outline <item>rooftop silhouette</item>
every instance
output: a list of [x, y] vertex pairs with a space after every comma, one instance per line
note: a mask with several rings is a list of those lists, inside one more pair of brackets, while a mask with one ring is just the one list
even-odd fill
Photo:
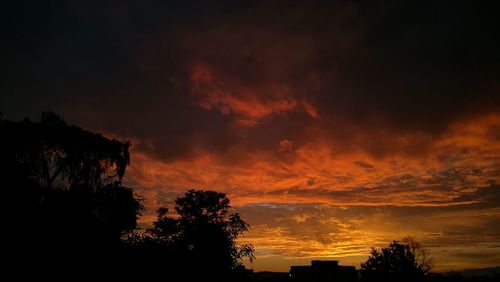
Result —
[[290, 271], [290, 281], [311, 282], [329, 282], [333, 281], [340, 282], [355, 282], [359, 280], [359, 276], [354, 266], [340, 266], [337, 260], [312, 260], [310, 266], [291, 266]]

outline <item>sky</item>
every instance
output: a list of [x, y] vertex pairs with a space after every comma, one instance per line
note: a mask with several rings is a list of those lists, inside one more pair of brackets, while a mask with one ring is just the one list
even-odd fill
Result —
[[311, 259], [339, 259], [341, 264], [359, 266], [373, 248], [411, 235], [430, 249], [437, 271], [500, 265], [500, 64], [500, 5], [481, 1], [105, 1], [90, 0], [84, 1], [10, 1], [2, 4], [1, 44], [0, 109], [5, 119], [39, 118], [41, 111], [52, 110], [72, 124], [112, 137], [131, 141], [131, 164], [123, 181], [144, 199], [146, 209], [140, 223], [145, 228], [154, 220], [157, 207], [172, 205], [172, 201], [190, 188], [226, 192], [233, 207], [253, 227], [240, 241], [254, 244], [257, 260], [246, 265], [258, 271], [288, 271], [290, 265], [308, 264]]

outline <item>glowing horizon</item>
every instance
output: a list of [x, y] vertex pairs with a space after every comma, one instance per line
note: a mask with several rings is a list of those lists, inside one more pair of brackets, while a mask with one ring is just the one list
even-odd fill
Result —
[[7, 54], [0, 89], [0, 110], [9, 121], [37, 117], [42, 110], [52, 110], [73, 125], [131, 142], [131, 164], [126, 173], [124, 182], [145, 199], [146, 210], [140, 220], [142, 227], [152, 223], [157, 207], [168, 206], [188, 189], [207, 189], [226, 193], [235, 209], [253, 228], [241, 241], [252, 242], [256, 249], [255, 270], [287, 271], [290, 264], [306, 263], [311, 258], [338, 258], [342, 264], [359, 265], [373, 248], [410, 235], [431, 249], [436, 271], [500, 265], [500, 51], [500, 20], [497, 10], [480, 1], [445, 1], [433, 2], [408, 0], [368, 1], [239, 1], [146, 1], [140, 4], [126, 0], [105, 4], [92, 0], [79, 3], [21, 5], [13, 2], [7, 5], [3, 54]]

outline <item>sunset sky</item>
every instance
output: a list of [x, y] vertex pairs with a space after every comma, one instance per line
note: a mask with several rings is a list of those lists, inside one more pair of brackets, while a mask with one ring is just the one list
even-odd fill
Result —
[[83, 1], [43, 1], [2, 3], [0, 105], [3, 118], [18, 120], [27, 117], [35, 119], [45, 110], [53, 110], [71, 124], [131, 142], [131, 163], [124, 182], [144, 198], [146, 209], [140, 223], [145, 228], [154, 220], [157, 207], [168, 206], [189, 188], [226, 192], [233, 206], [253, 228], [242, 240], [254, 244], [257, 260], [248, 266], [256, 270], [287, 271], [292, 264], [308, 264], [311, 259], [339, 259], [341, 264], [358, 266], [368, 256], [371, 247], [386, 245], [392, 240], [411, 236], [430, 248], [437, 271], [500, 265], [500, 30], [499, 3], [495, 7], [480, 1], [108, 1], [89, 0]]

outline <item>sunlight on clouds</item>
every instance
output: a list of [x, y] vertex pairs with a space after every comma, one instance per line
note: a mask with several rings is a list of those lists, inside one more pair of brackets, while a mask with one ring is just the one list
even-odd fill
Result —
[[206, 110], [218, 109], [223, 115], [235, 115], [234, 121], [235, 125], [244, 128], [254, 126], [262, 119], [273, 114], [282, 114], [299, 109], [306, 112], [310, 117], [315, 118], [319, 117], [318, 111], [313, 104], [305, 100], [298, 100], [291, 94], [291, 90], [286, 86], [274, 83], [248, 86], [237, 85], [226, 78], [220, 73], [215, 73], [208, 65], [202, 64], [197, 64], [192, 67], [190, 80], [192, 85], [191, 91], [200, 98], [199, 105]]
[[[500, 231], [491, 229], [494, 220], [500, 220], [500, 210], [490, 201], [497, 201], [500, 178], [500, 143], [492, 131], [500, 125], [500, 115], [490, 115], [467, 121], [462, 121], [452, 125], [447, 132], [433, 139], [428, 155], [409, 155], [396, 152], [379, 159], [361, 150], [339, 153], [332, 148], [336, 142], [312, 141], [300, 146], [287, 139], [280, 141], [273, 150], [248, 151], [244, 145], [235, 145], [223, 154], [199, 151], [194, 157], [166, 162], [160, 161], [132, 148], [132, 163], [126, 178], [145, 199], [147, 208], [141, 224], [146, 227], [155, 218], [154, 211], [158, 206], [171, 205], [174, 199], [188, 189], [211, 189], [227, 193], [233, 205], [253, 227], [241, 241], [254, 243], [259, 257], [277, 262], [274, 269], [284, 270], [283, 260], [318, 258], [350, 258], [352, 263], [362, 260], [373, 246], [381, 246], [392, 240], [410, 236], [414, 236], [436, 250], [436, 257], [442, 257], [446, 249], [450, 256], [438, 269], [459, 267], [462, 260], [454, 248], [465, 246], [483, 249], [482, 242], [498, 242]], [[482, 227], [490, 225], [490, 233], [481, 232]], [[405, 142], [411, 142], [411, 138], [405, 138]]]

